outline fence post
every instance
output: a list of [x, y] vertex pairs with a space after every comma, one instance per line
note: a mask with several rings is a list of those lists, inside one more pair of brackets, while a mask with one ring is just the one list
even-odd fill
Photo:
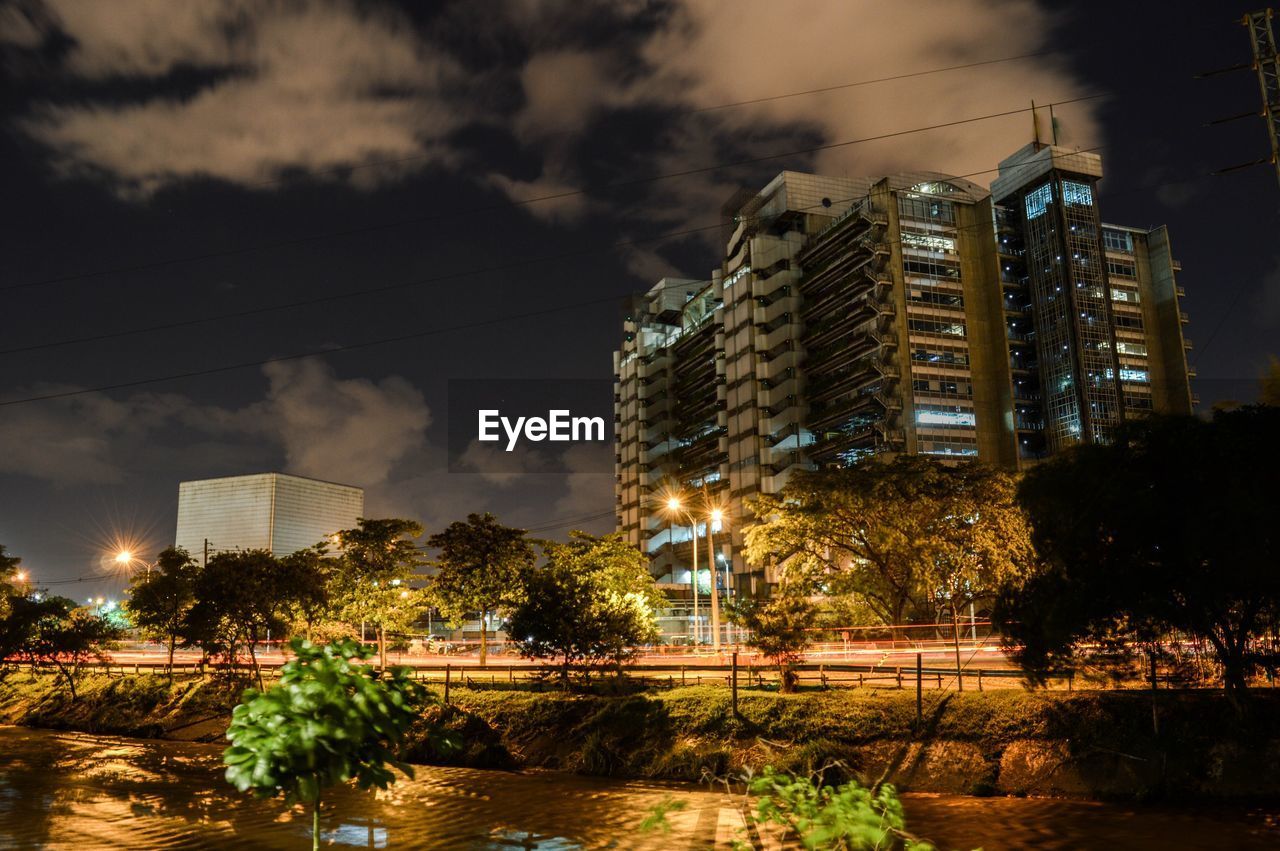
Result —
[[514, 683], [514, 665], [508, 665], [509, 681], [510, 683]]
[[978, 691], [983, 691], [983, 670], [978, 668], [977, 677], [977, 683]]
[[820, 664], [819, 670], [821, 683], [824, 690], [828, 687], [826, 674], [825, 673], [825, 664]]
[[446, 662], [444, 685], [444, 703], [449, 705], [450, 693], [450, 684], [451, 664]]
[[917, 652], [916, 657], [916, 719], [917, 729], [922, 723], [922, 654]]
[[937, 675], [937, 686], [940, 690], [942, 687], [942, 676], [940, 672]]
[[681, 685], [685, 687], [686, 681], [686, 666], [682, 664], [681, 669]]
[[896, 676], [897, 687], [902, 689], [902, 671], [900, 666], [895, 668]]
[[731, 693], [732, 713], [734, 718], [738, 718], [738, 653], [733, 651], [731, 661]]

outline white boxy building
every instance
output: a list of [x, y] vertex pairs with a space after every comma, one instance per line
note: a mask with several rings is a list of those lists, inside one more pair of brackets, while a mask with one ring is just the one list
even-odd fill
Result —
[[194, 481], [180, 482], [176, 538], [176, 545], [185, 549], [200, 561], [206, 552], [265, 549], [280, 557], [305, 549], [340, 530], [354, 527], [364, 512], [364, 491], [357, 487], [278, 473], [256, 474]]

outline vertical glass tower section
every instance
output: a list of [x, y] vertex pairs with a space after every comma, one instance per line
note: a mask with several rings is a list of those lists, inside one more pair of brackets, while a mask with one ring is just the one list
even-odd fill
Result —
[[1102, 174], [1100, 157], [1033, 143], [1003, 162], [992, 190], [999, 202], [1015, 208], [1022, 215], [1026, 265], [1034, 322], [1046, 442], [1051, 453], [1078, 443], [1109, 442], [1123, 417], [1123, 400], [1113, 340], [1115, 336], [1107, 283], [1101, 223], [1095, 199], [1095, 183]]

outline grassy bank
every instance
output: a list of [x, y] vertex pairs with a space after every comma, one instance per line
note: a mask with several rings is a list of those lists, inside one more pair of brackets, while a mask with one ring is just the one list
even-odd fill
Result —
[[[1031, 693], [1019, 691], [926, 695], [924, 725], [916, 728], [914, 692], [906, 691], [838, 690], [787, 695], [745, 691], [739, 698], [739, 716], [734, 718], [727, 689], [707, 686], [620, 697], [454, 689], [451, 707], [435, 708], [466, 741], [464, 752], [442, 758], [423, 740], [413, 741], [410, 759], [487, 768], [545, 767], [598, 775], [694, 780], [765, 765], [810, 772], [836, 760], [864, 781], [888, 779], [907, 789], [975, 794], [1037, 794], [1127, 798], [1204, 796], [1225, 798], [1280, 796], [1280, 693], [1258, 692], [1252, 712], [1242, 721], [1218, 694], [1163, 692], [1157, 696], [1158, 735], [1153, 728], [1151, 695], [1144, 692]], [[0, 722], [135, 736], [219, 740], [242, 687], [194, 677], [170, 682], [163, 676], [86, 677], [74, 703], [50, 676], [13, 673], [0, 683]]]

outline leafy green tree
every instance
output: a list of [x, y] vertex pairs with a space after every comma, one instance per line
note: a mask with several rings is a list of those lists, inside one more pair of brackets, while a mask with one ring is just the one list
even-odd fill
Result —
[[289, 616], [296, 603], [296, 595], [278, 561], [267, 550], [249, 550], [241, 552], [221, 552], [214, 555], [197, 575], [194, 584], [195, 603], [189, 611], [183, 629], [186, 640], [199, 645], [209, 655], [224, 655], [230, 664], [235, 664], [241, 647], [247, 650], [254, 675], [261, 686], [262, 680], [256, 651], [258, 646], [272, 636], [285, 638], [290, 621]]
[[805, 583], [830, 595], [856, 594], [887, 624], [904, 624], [911, 612], [934, 620], [934, 609], [941, 604], [957, 622], [959, 607], [977, 598], [993, 596], [998, 583], [1008, 575], [1029, 570], [1032, 553], [1027, 526], [1014, 499], [1015, 483], [1008, 474], [972, 464], [949, 465], [916, 456], [903, 456], [888, 462], [870, 458], [849, 468], [803, 472], [792, 477], [779, 495], [758, 497], [753, 509], [759, 521], [745, 529], [747, 559], [757, 564], [784, 563], [794, 583]]
[[960, 648], [960, 622], [962, 607], [974, 605], [979, 598], [990, 598], [1002, 584], [1029, 574], [1035, 567], [1035, 555], [1026, 518], [1016, 499], [1016, 484], [1011, 475], [981, 465], [967, 464], [944, 469], [936, 488], [916, 508], [926, 519], [921, 525], [928, 534], [916, 542], [921, 550], [920, 578], [925, 588], [934, 592], [936, 603], [950, 614], [958, 689], [964, 689]]
[[179, 638], [183, 635], [189, 613], [196, 601], [195, 589], [200, 567], [183, 548], [171, 547], [159, 553], [154, 570], [135, 574], [128, 589], [125, 608], [135, 624], [148, 639], [163, 641], [167, 644], [168, 670], [172, 673], [175, 648]]
[[486, 664], [488, 648], [488, 616], [513, 607], [521, 601], [521, 576], [534, 562], [534, 551], [523, 530], [502, 526], [492, 514], [469, 514], [467, 520], [452, 523], [444, 531], [431, 536], [426, 543], [439, 554], [433, 564], [437, 571], [431, 585], [431, 595], [445, 616], [459, 621], [471, 612], [479, 612], [481, 621], [480, 665]]
[[506, 627], [522, 654], [528, 658], [560, 657], [563, 682], [567, 684], [572, 665], [612, 662], [620, 673], [624, 662], [634, 653], [637, 646], [656, 642], [659, 636], [655, 612], [664, 602], [648, 571], [647, 559], [618, 535], [594, 536], [575, 531], [567, 543], [543, 542], [546, 564], [525, 569], [522, 583], [525, 593], [523, 600], [513, 608]]
[[[247, 690], [242, 703], [234, 709], [227, 736], [232, 745], [225, 750], [226, 780], [242, 792], [251, 790], [261, 798], [283, 795], [287, 806], [300, 802], [311, 805], [313, 850], [319, 848], [319, 817], [322, 794], [328, 788], [353, 782], [361, 789], [385, 789], [396, 780], [392, 767], [411, 777], [414, 769], [397, 758], [396, 750], [431, 698], [406, 667], [380, 671], [360, 662], [372, 656], [373, 650], [352, 640], [318, 646], [298, 637], [289, 644], [295, 657], [282, 668], [280, 683], [265, 691]], [[453, 741], [440, 734], [439, 743]]]
[[798, 680], [794, 667], [803, 657], [803, 653], [812, 641], [810, 630], [817, 618], [817, 609], [811, 601], [796, 589], [784, 584], [780, 585], [777, 594], [766, 600], [745, 598], [730, 609], [730, 618], [751, 633], [748, 643], [778, 667], [781, 693], [789, 693], [795, 690]]
[[[6, 555], [4, 546], [0, 544], [0, 620], [8, 615], [12, 598], [23, 595], [17, 579], [21, 562], [20, 558], [13, 556]], [[1, 653], [0, 658], [4, 658]]]
[[320, 624], [336, 617], [331, 592], [334, 582], [336, 560], [327, 557], [327, 546], [322, 544], [311, 548], [293, 553], [278, 560], [283, 582], [291, 591], [291, 604], [290, 618], [293, 626], [304, 632], [309, 641], [315, 639], [314, 633]]
[[1081, 642], [1150, 641], [1174, 631], [1210, 644], [1221, 666], [1228, 695], [1241, 708], [1249, 677], [1261, 668], [1274, 672], [1279, 661], [1266, 640], [1280, 625], [1280, 548], [1276, 520], [1280, 515], [1280, 444], [1280, 407], [1253, 406], [1216, 414], [1211, 422], [1192, 417], [1153, 417], [1128, 424], [1112, 446], [1080, 446], [1032, 469], [1018, 492], [1032, 520], [1033, 538], [1043, 564], [1033, 575], [1003, 587], [995, 614], [1017, 659], [1033, 683], [1073, 665]]
[[353, 624], [370, 623], [377, 633], [380, 666], [386, 668], [387, 633], [407, 630], [424, 609], [424, 594], [408, 584], [425, 561], [412, 541], [423, 533], [422, 525], [414, 521], [402, 519], [361, 519], [356, 528], [342, 531], [336, 536], [339, 554], [329, 594], [344, 619]]
[[58, 596], [25, 595], [13, 599], [10, 614], [0, 625], [0, 656], [16, 655], [34, 664], [53, 664], [68, 687], [74, 701], [78, 698], [77, 683], [84, 664], [90, 660], [104, 658], [104, 651], [122, 632], [103, 614], [79, 607], [70, 599]]

